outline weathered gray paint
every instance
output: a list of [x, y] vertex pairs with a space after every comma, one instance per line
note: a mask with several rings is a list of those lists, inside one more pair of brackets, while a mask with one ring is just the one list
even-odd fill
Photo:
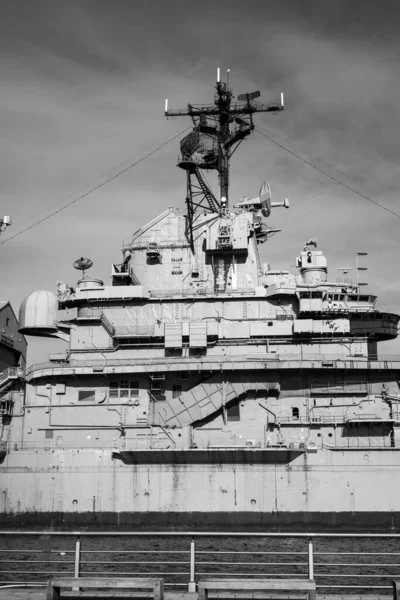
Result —
[[329, 281], [327, 259], [311, 240], [296, 258], [297, 274], [261, 263], [258, 245], [269, 237], [265, 220], [274, 204], [268, 198], [263, 210], [261, 197], [239, 203], [235, 213], [223, 207], [216, 212], [195, 210], [191, 245], [186, 215], [171, 207], [135, 233], [123, 246], [123, 263], [112, 266], [111, 286], [87, 274], [73, 287], [58, 281], [58, 311], [53, 294], [41, 290], [25, 300], [21, 308], [22, 330], [67, 340], [69, 350], [27, 370], [25, 394], [17, 394], [2, 429], [0, 497], [1, 522], [31, 522], [121, 524], [129, 525], [164, 519], [166, 524], [207, 522], [227, 524], [236, 518], [242, 523], [274, 525], [301, 523], [368, 524], [373, 513], [382, 516], [375, 521], [394, 527], [400, 511], [398, 472], [400, 468], [400, 361], [377, 356], [377, 342], [396, 338], [399, 316], [376, 309], [376, 296], [365, 294], [356, 283]]

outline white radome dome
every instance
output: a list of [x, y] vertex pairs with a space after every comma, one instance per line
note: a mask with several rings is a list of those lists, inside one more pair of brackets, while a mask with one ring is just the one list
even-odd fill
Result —
[[40, 290], [32, 293], [25, 298], [20, 306], [19, 315], [19, 331], [24, 334], [40, 336], [44, 336], [49, 335], [57, 331], [56, 323], [57, 319], [58, 301], [55, 295], [50, 291], [44, 290]]

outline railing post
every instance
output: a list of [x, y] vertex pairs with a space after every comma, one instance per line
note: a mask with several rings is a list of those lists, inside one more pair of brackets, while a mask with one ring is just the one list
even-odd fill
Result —
[[192, 538], [190, 546], [190, 579], [188, 585], [188, 592], [196, 592], [195, 571], [195, 542], [194, 538]]
[[[80, 563], [81, 543], [80, 536], [77, 536], [75, 550], [75, 559], [74, 572], [74, 576], [75, 578], [79, 578], [80, 574]], [[73, 591], [79, 591], [80, 589], [79, 587], [75, 587], [74, 586]]]
[[313, 547], [313, 543], [312, 538], [309, 538], [308, 555], [308, 567], [309, 579], [312, 580], [314, 579], [314, 566]]

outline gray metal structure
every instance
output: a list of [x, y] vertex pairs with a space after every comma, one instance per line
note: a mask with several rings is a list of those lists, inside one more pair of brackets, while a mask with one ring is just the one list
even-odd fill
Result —
[[[235, 146], [253, 130], [253, 114], [262, 110], [281, 110], [283, 105], [259, 105], [253, 93], [232, 102], [232, 90], [218, 80], [214, 106], [189, 107], [183, 111], [166, 110], [166, 116], [189, 114], [194, 122], [193, 132], [182, 141], [179, 165], [187, 171], [186, 213], [170, 207], [136, 232], [124, 245], [122, 264], [113, 265], [111, 286], [85, 273], [73, 288], [59, 281], [57, 295], [41, 290], [24, 300], [20, 314], [20, 331], [27, 334], [61, 338], [69, 342], [68, 351], [27, 369], [25, 397], [14, 405], [13, 414], [2, 435], [8, 446], [0, 470], [1, 523], [85, 524], [119, 526], [291, 526], [365, 526], [396, 527], [400, 515], [400, 433], [399, 400], [400, 360], [379, 359], [377, 342], [396, 338], [399, 316], [377, 310], [376, 297], [366, 293], [344, 273], [341, 283], [328, 278], [327, 260], [312, 239], [299, 250], [296, 274], [262, 265], [258, 248], [275, 230], [266, 223], [274, 205], [268, 183], [263, 183], [258, 198], [246, 199], [228, 208], [229, 159]], [[208, 186], [201, 171], [214, 167], [219, 174], [220, 192], [217, 197]], [[90, 259], [81, 259], [80, 268], [89, 269]], [[289, 206], [286, 199], [277, 205]]]

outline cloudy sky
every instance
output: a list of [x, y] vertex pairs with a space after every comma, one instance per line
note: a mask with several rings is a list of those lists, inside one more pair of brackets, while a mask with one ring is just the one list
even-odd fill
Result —
[[[94, 262], [92, 273], [108, 282], [111, 262], [119, 262], [121, 241], [169, 205], [184, 206], [185, 174], [174, 166], [180, 149], [178, 138], [101, 188], [42, 223], [11, 239], [19, 232], [117, 173], [190, 125], [188, 118], [166, 120], [163, 115], [165, 97], [175, 109], [190, 103], [212, 103], [217, 67], [232, 69], [230, 82], [236, 94], [260, 89], [263, 102], [278, 101], [281, 90], [285, 93], [285, 112], [257, 116], [255, 127], [278, 143], [274, 143], [256, 132], [243, 143], [232, 162], [231, 201], [256, 194], [263, 180], [269, 180], [275, 200], [290, 198], [291, 210], [276, 209], [270, 224], [283, 230], [262, 247], [263, 260], [278, 268], [291, 268], [305, 241], [314, 236], [328, 259], [331, 279], [336, 279], [339, 267], [356, 267], [356, 252], [368, 252], [368, 291], [379, 294], [379, 309], [399, 311], [399, 218], [344, 187], [291, 154], [295, 154], [392, 211], [400, 214], [399, 192], [400, 50], [398, 27], [400, 12], [397, 2], [361, 0], [240, 0], [167, 0], [2, 0], [0, 28], [1, 118], [0, 159], [1, 214], [12, 214], [13, 226], [1, 235], [2, 299], [10, 299], [16, 312], [23, 298], [35, 289], [55, 289], [58, 278], [73, 285], [78, 277], [71, 264], [79, 256], [89, 256]], [[29, 363], [44, 360], [52, 343], [30, 339]], [[385, 352], [400, 352], [399, 343], [385, 344]]]

